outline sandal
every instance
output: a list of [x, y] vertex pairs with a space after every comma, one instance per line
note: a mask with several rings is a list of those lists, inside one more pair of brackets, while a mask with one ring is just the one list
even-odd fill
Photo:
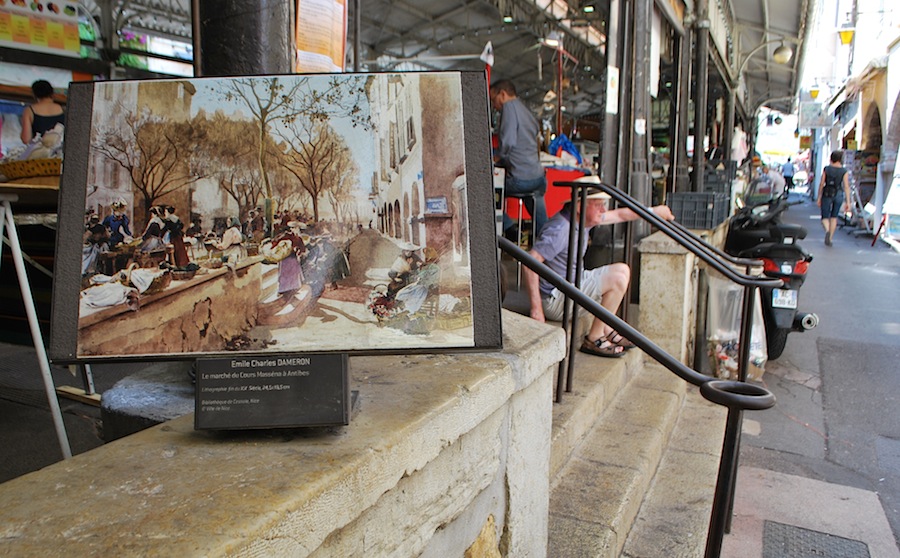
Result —
[[579, 351], [596, 356], [611, 358], [618, 358], [624, 355], [624, 348], [611, 342], [604, 338], [592, 341], [585, 337]]
[[613, 344], [623, 348], [625, 350], [629, 350], [634, 348], [637, 346], [632, 342], [624, 337], [614, 330], [611, 330], [604, 339]]

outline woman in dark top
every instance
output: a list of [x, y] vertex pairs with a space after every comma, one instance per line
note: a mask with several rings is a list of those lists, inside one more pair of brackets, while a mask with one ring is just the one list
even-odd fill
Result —
[[820, 182], [821, 188], [818, 196], [817, 203], [821, 211], [821, 220], [825, 233], [825, 245], [830, 246], [837, 226], [837, 219], [841, 213], [846, 213], [850, 211], [850, 191], [848, 170], [842, 166], [843, 150], [834, 150], [831, 155], [831, 163], [824, 168]]
[[53, 86], [45, 80], [38, 80], [32, 84], [33, 95], [36, 101], [24, 110], [22, 116], [22, 126], [21, 139], [23, 143], [27, 144], [38, 134], [42, 134], [51, 129], [58, 123], [64, 124], [65, 118], [63, 107], [53, 100]]
[[165, 224], [162, 220], [163, 211], [159, 208], [155, 206], [149, 209], [150, 219], [142, 236], [143, 241], [140, 247], [140, 251], [145, 252], [150, 252], [162, 250], [166, 247], [162, 239], [165, 231]]

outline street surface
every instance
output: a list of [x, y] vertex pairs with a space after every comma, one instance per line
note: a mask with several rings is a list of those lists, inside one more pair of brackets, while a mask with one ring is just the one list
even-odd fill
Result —
[[[791, 194], [791, 201], [803, 201], [788, 210], [783, 221], [805, 225], [810, 233], [800, 244], [815, 255], [800, 294], [800, 310], [818, 313], [820, 325], [810, 332], [790, 333], [783, 356], [767, 364], [763, 382], [777, 397], [777, 405], [769, 411], [745, 413], [740, 465], [864, 490], [877, 494], [896, 541], [900, 540], [900, 363], [900, 255], [883, 242], [872, 244], [872, 236], [853, 234], [850, 226], [837, 230], [832, 248], [824, 246], [824, 233], [818, 217], [818, 208], [801, 190]], [[801, 512], [815, 513], [816, 501], [796, 501], [792, 504]]]

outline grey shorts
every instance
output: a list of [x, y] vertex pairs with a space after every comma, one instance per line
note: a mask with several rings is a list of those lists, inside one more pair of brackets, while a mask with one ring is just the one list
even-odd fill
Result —
[[[607, 269], [607, 265], [602, 267], [586, 270], [583, 272], [581, 281], [580, 290], [599, 304], [602, 300], [603, 278]], [[544, 313], [546, 319], [554, 321], [561, 321], [563, 317], [565, 296], [558, 289], [554, 288], [548, 296], [542, 296], [542, 305]]]

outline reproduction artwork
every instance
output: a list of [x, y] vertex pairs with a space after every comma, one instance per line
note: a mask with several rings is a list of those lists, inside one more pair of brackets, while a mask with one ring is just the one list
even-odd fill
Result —
[[242, 353], [355, 352], [483, 348], [500, 346], [499, 302], [485, 86], [481, 73], [331, 74], [109, 82], [72, 84], [60, 208], [51, 357], [63, 361], [156, 357], [161, 358]]

